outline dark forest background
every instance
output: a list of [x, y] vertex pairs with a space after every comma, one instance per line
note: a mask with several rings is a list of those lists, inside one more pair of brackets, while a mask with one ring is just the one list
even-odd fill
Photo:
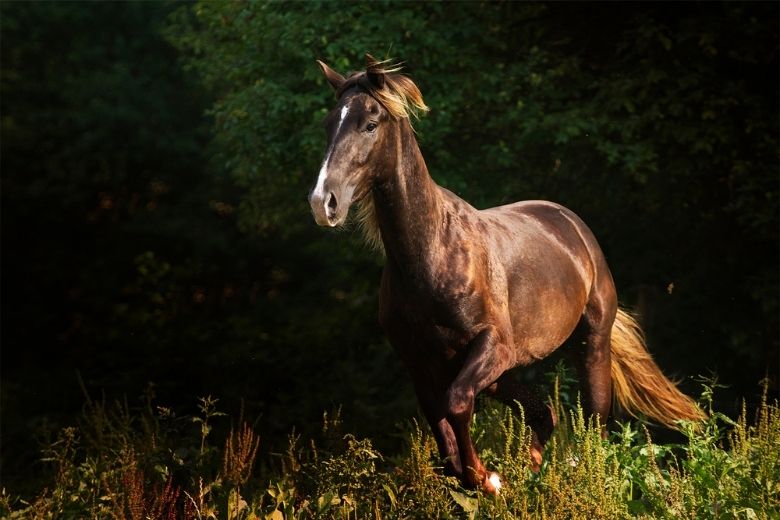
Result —
[[[727, 388], [719, 394], [719, 408], [733, 414], [743, 397], [754, 403], [759, 381], [768, 376], [772, 393], [778, 389], [778, 3], [687, 3], [683, 4], [493, 3], [435, 4], [355, 3], [0, 3], [2, 58], [0, 93], [2, 130], [2, 481], [22, 492], [41, 470], [38, 439], [76, 420], [87, 394], [141, 404], [139, 396], [153, 393], [159, 401], [187, 412], [206, 394], [221, 398], [220, 407], [253, 419], [267, 449], [273, 449], [290, 432], [318, 428], [322, 412], [341, 406], [346, 429], [391, 446], [396, 424], [416, 414], [410, 383], [376, 321], [381, 257], [368, 250], [354, 230], [331, 232], [316, 228], [304, 198], [317, 172], [325, 146], [321, 120], [335, 101], [314, 60], [322, 59], [341, 72], [361, 69], [363, 52], [402, 59], [433, 110], [416, 124], [420, 144], [434, 178], [480, 208], [532, 197], [553, 200], [572, 208], [592, 227], [607, 254], [623, 305], [640, 313], [655, 359], [692, 394], [699, 388], [689, 377], [713, 371]], [[536, 381], [549, 364], [527, 370], [523, 377]]]

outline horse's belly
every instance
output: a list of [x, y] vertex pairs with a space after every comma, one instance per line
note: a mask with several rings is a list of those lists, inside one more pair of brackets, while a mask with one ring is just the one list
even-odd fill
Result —
[[533, 287], [515, 289], [512, 293], [510, 308], [510, 319], [512, 323], [515, 346], [521, 364], [528, 364], [545, 357], [564, 343], [576, 328], [582, 317], [587, 299], [586, 289], [583, 283], [563, 283], [556, 279], [543, 285], [534, 284]]

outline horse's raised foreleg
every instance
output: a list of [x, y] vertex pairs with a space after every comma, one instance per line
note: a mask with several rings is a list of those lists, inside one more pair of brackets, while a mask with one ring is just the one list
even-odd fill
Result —
[[463, 468], [463, 478], [466, 485], [473, 487], [480, 487], [488, 493], [496, 494], [501, 486], [497, 474], [488, 474], [478, 457], [469, 430], [474, 411], [475, 396], [497, 380], [501, 374], [511, 367], [511, 357], [496, 327], [489, 326], [478, 334], [469, 344], [466, 358], [458, 374], [447, 391], [447, 417], [454, 431]]
[[521, 410], [525, 420], [533, 433], [530, 451], [532, 469], [537, 472], [541, 467], [543, 447], [551, 436], [556, 422], [555, 412], [541, 399], [539, 395], [528, 387], [517, 382], [507, 371], [493, 384], [486, 389], [486, 393], [502, 402], [511, 408], [520, 416]]

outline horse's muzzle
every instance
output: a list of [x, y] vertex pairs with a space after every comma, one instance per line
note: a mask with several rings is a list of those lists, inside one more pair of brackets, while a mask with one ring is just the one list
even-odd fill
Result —
[[331, 191], [324, 195], [325, 196], [312, 192], [309, 196], [309, 201], [315, 221], [320, 226], [334, 227], [338, 225], [342, 219], [340, 217], [338, 197]]

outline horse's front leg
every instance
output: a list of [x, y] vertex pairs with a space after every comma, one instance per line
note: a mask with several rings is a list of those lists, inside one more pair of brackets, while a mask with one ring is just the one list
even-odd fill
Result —
[[447, 416], [446, 397], [445, 398], [446, 384], [439, 384], [444, 375], [443, 371], [432, 376], [419, 369], [411, 371], [415, 390], [419, 404], [430, 426], [439, 451], [440, 456], [444, 462], [444, 470], [445, 474], [461, 478], [463, 477], [463, 469], [454, 432]]
[[496, 327], [488, 326], [473, 339], [468, 346], [468, 351], [464, 364], [447, 392], [447, 417], [454, 430], [463, 469], [463, 478], [466, 485], [472, 487], [479, 487], [491, 494], [498, 494], [501, 484], [497, 474], [487, 472], [479, 458], [469, 432], [470, 425], [473, 417], [475, 399], [476, 395], [497, 380], [500, 375], [512, 366], [511, 353]]
[[386, 327], [389, 337], [411, 377], [418, 403], [431, 429], [438, 448], [439, 454], [444, 463], [445, 474], [463, 479], [463, 469], [454, 432], [447, 416], [447, 406], [446, 393], [453, 378], [453, 370], [450, 362], [438, 355], [432, 355], [430, 350], [412, 340], [406, 335], [410, 328], [405, 323], [402, 327]]

